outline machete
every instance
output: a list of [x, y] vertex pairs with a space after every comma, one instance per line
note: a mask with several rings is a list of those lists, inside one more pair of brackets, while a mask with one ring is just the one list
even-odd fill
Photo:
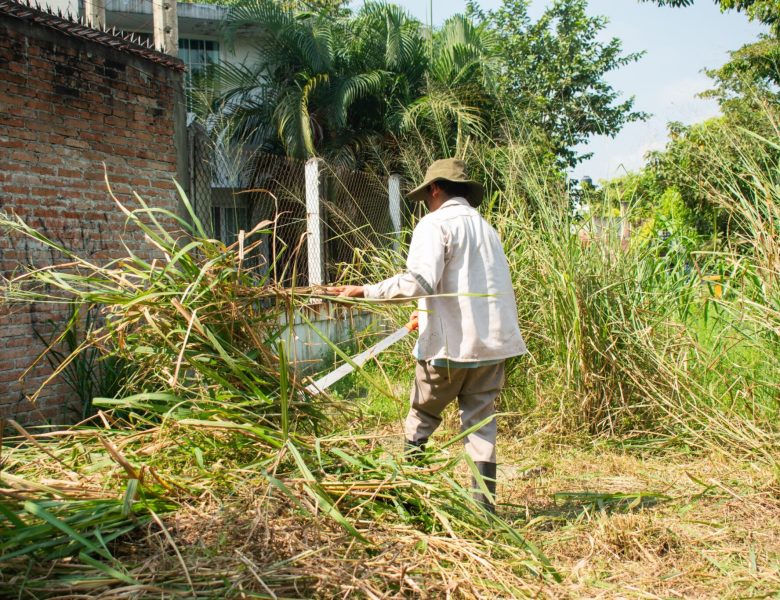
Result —
[[370, 359], [376, 356], [389, 347], [402, 339], [412, 331], [418, 328], [418, 320], [415, 315], [408, 323], [363, 352], [351, 358], [351, 362], [346, 363], [311, 383], [304, 390], [312, 395], [317, 395], [356, 369], [361, 367]]

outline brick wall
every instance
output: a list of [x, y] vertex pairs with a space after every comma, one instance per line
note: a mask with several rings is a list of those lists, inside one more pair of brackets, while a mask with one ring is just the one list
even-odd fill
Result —
[[[175, 123], [181, 116], [182, 72], [178, 65], [164, 64], [105, 45], [52, 28], [0, 12], [0, 211], [15, 212], [31, 225], [83, 255], [101, 261], [124, 254], [121, 240], [135, 251], [150, 256], [154, 253], [136, 232], [124, 231], [124, 219], [106, 192], [103, 167], [105, 162], [112, 187], [120, 198], [131, 203], [130, 193], [133, 189], [150, 204], [176, 211], [178, 205], [172, 180], [181, 172], [181, 148]], [[29, 423], [73, 421], [73, 416], [67, 408], [75, 396], [61, 380], [50, 385], [34, 405], [28, 398], [51, 373], [44, 360], [20, 382], [21, 375], [43, 348], [33, 332], [37, 329], [45, 336], [52, 334], [49, 320], [62, 324], [63, 312], [49, 305], [0, 306], [0, 415]], [[43, 266], [63, 259], [36, 242], [3, 234], [0, 238], [0, 274], [6, 277], [26, 265]]]

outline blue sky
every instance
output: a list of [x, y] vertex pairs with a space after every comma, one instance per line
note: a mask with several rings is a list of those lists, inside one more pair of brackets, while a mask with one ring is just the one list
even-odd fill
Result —
[[[712, 0], [699, 0], [691, 7], [680, 9], [663, 8], [636, 0], [590, 0], [589, 7], [591, 14], [604, 15], [611, 20], [603, 36], [621, 38], [625, 52], [647, 51], [640, 61], [608, 75], [609, 82], [626, 96], [636, 96], [635, 108], [654, 115], [648, 122], [630, 124], [614, 139], [604, 136], [594, 137], [581, 151], [594, 153], [593, 158], [579, 165], [571, 174], [578, 178], [588, 174], [595, 180], [607, 178], [641, 167], [646, 151], [663, 148], [666, 138], [666, 123], [673, 120], [688, 123], [697, 122], [718, 114], [718, 106], [714, 101], [695, 98], [696, 94], [709, 88], [709, 80], [701, 69], [718, 67], [728, 59], [728, 50], [734, 50], [756, 38], [765, 28], [748, 21], [745, 15], [731, 11], [722, 14]], [[433, 0], [433, 23], [439, 25], [450, 15], [465, 10], [465, 0]], [[393, 0], [424, 22], [429, 22], [430, 0]], [[532, 0], [530, 10], [532, 16], [537, 17], [549, 2], [542, 0]], [[483, 0], [480, 4], [484, 9], [496, 8], [501, 0]], [[353, 6], [360, 6], [363, 2], [355, 0]]]

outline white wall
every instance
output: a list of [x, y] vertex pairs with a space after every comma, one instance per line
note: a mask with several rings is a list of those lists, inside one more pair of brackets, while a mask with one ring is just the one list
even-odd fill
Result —
[[251, 57], [256, 56], [256, 51], [249, 39], [242, 39], [236, 41], [233, 53], [229, 52], [226, 46], [223, 44], [221, 48], [221, 57], [224, 62], [231, 64], [238, 64], [246, 62]]
[[[240, 64], [250, 59], [256, 52], [249, 38], [237, 41], [233, 51], [229, 51], [226, 44], [221, 40], [218, 33], [219, 21], [210, 19], [218, 19], [226, 10], [222, 7], [179, 2], [180, 37], [190, 39], [200, 39], [220, 42], [220, 58], [223, 62], [231, 64]], [[152, 21], [150, 5], [143, 1], [125, 0], [106, 0], [108, 25], [124, 31], [132, 32], [151, 33]], [[42, 6], [51, 8], [55, 15], [59, 10], [65, 17], [69, 14], [77, 18], [79, 14], [79, 0], [43, 0]]]
[[[344, 346], [362, 335], [370, 334], [386, 334], [386, 328], [373, 314], [358, 310], [352, 310], [328, 303], [313, 305], [307, 318], [325, 337], [351, 355], [356, 353], [356, 348]], [[336, 362], [342, 362], [330, 345], [321, 338], [300, 316], [296, 314], [292, 328], [286, 315], [282, 315], [281, 322], [287, 327], [281, 336], [284, 341], [289, 360], [297, 376], [308, 375], [329, 368]]]

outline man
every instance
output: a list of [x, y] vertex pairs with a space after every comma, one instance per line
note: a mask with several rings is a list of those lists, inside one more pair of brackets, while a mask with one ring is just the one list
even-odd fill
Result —
[[[342, 296], [381, 299], [418, 298], [419, 336], [414, 352], [418, 361], [410, 408], [405, 424], [407, 450], [412, 454], [422, 452], [429, 437], [440, 424], [442, 410], [457, 397], [463, 431], [488, 421], [466, 437], [466, 451], [476, 464], [491, 496], [495, 497], [496, 463], [496, 428], [494, 403], [504, 383], [504, 363], [507, 358], [525, 353], [526, 348], [517, 323], [517, 310], [508, 265], [498, 234], [476, 211], [484, 196], [483, 186], [467, 178], [464, 161], [453, 159], [436, 160], [428, 169], [423, 183], [407, 195], [410, 199], [425, 202], [429, 212], [415, 227], [407, 259], [407, 271], [373, 285], [330, 287], [328, 292]], [[492, 501], [480, 491], [474, 496], [487, 510], [494, 511]]]

